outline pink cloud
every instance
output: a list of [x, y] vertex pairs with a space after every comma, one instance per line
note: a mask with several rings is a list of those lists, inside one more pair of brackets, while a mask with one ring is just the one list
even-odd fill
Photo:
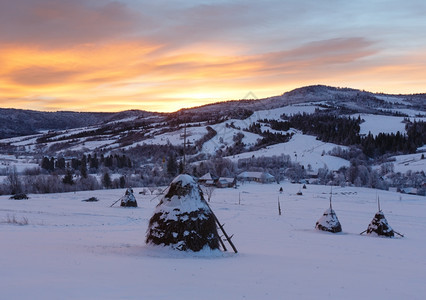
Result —
[[89, 0], [56, 1], [52, 0], [16, 0], [12, 1], [4, 0], [0, 0], [0, 10], [1, 14], [0, 23], [0, 41], [4, 43], [17, 44], [15, 43], [35, 44], [51, 48], [82, 43], [93, 43], [101, 40], [120, 37], [124, 34], [131, 32], [139, 21], [136, 15], [127, 7], [123, 3], [116, 2]]

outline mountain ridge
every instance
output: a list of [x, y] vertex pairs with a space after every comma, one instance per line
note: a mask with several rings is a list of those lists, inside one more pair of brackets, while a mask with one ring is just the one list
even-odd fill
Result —
[[185, 117], [194, 122], [203, 120], [210, 115], [213, 119], [218, 117], [242, 119], [255, 111], [272, 109], [290, 105], [295, 105], [310, 102], [333, 101], [354, 110], [354, 105], [344, 104], [351, 102], [356, 103], [356, 109], [360, 112], [371, 113], [375, 104], [383, 107], [396, 105], [400, 108], [414, 106], [421, 111], [426, 111], [426, 94], [393, 94], [375, 93], [346, 87], [342, 88], [323, 85], [309, 85], [286, 92], [281, 95], [257, 99], [243, 99], [222, 101], [195, 107], [181, 109], [177, 111], [168, 113], [161, 113], [135, 109], [116, 112], [85, 112], [63, 111], [50, 112], [9, 108], [0, 108], [0, 139], [36, 134], [48, 130], [63, 130], [98, 125], [109, 122], [130, 118], [136, 119], [150, 117], [180, 118]]

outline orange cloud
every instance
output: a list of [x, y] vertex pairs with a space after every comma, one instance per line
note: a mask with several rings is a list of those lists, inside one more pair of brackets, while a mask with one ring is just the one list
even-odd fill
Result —
[[[321, 83], [339, 86], [348, 86], [366, 89], [374, 86], [379, 87], [384, 78], [399, 87], [411, 80], [415, 84], [412, 76], [423, 76], [424, 68], [416, 67], [415, 63], [405, 58], [400, 65], [375, 59], [379, 50], [374, 48], [373, 42], [360, 38], [346, 38], [329, 40], [312, 43], [290, 50], [250, 55], [238, 55], [245, 50], [221, 45], [216, 50], [213, 44], [210, 48], [204, 47], [162, 51], [163, 45], [140, 40], [118, 40], [114, 42], [102, 44], [84, 44], [73, 47], [47, 50], [43, 48], [19, 45], [10, 45], [0, 49], [0, 62], [4, 65], [0, 70], [1, 103], [3, 107], [28, 108], [46, 110], [114, 111], [129, 109], [142, 109], [154, 111], [173, 111], [183, 107], [200, 105], [217, 101], [243, 98], [250, 91], [254, 92], [258, 98], [280, 94], [284, 91], [304, 85]], [[401, 73], [407, 76], [403, 81], [397, 81], [396, 77]], [[424, 60], [423, 54], [419, 53], [416, 60]], [[350, 85], [345, 81], [350, 79]]]

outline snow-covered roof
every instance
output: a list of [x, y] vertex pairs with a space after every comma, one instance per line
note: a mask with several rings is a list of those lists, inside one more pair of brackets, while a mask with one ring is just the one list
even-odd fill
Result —
[[206, 173], [206, 174], [199, 178], [199, 180], [212, 180], [212, 177], [210, 173]]
[[404, 187], [406, 188], [401, 188], [401, 192], [408, 194], [415, 194], [413, 195], [417, 194], [417, 188], [409, 187]]
[[234, 182], [234, 178], [222, 177], [220, 177], [219, 180], [220, 183], [232, 183]]
[[267, 179], [272, 179], [275, 177], [269, 173], [265, 172], [252, 172], [246, 171], [239, 174], [238, 177], [245, 178], [250, 178]]

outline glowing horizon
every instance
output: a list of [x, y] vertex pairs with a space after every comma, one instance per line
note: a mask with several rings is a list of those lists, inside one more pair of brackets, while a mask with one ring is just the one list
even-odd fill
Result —
[[338, 87], [346, 87], [391, 94], [410, 94], [426, 92], [426, 38], [421, 34], [426, 28], [425, 16], [426, 4], [421, 1], [413, 1], [409, 4], [395, 0], [387, 1], [385, 6], [369, 1], [346, 3], [334, 0], [321, 4], [308, 0], [283, 2], [270, 0], [267, 6], [254, 1], [213, 2], [177, 1], [172, 4], [166, 1], [151, 2], [127, 0], [111, 2], [99, 0], [77, 0], [70, 2], [50, 0], [21, 0], [11, 2], [0, 0], [0, 107], [52, 111], [62, 110], [111, 112], [133, 109], [166, 112], [222, 101], [243, 99], [250, 91], [259, 98], [275, 96], [302, 86], [321, 84]]

